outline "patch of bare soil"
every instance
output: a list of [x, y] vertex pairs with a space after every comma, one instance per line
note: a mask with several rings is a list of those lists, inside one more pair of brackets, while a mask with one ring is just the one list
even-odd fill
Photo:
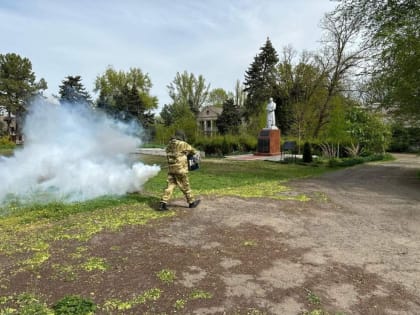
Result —
[[[152, 288], [161, 288], [161, 298], [154, 302], [136, 305], [120, 314], [299, 314], [320, 308], [332, 314], [420, 314], [420, 181], [415, 174], [420, 167], [420, 157], [399, 154], [397, 161], [359, 166], [328, 174], [320, 178], [291, 182], [293, 189], [312, 198], [306, 202], [265, 199], [244, 199], [232, 197], [205, 197], [197, 209], [187, 209], [183, 200], [175, 200], [171, 206], [177, 215], [146, 226], [99, 234], [87, 243], [63, 242], [55, 244], [51, 251], [62, 254], [44, 264], [38, 272], [20, 272], [7, 274], [10, 287], [0, 295], [23, 291], [38, 292], [51, 303], [66, 295], [77, 294], [91, 297], [99, 306], [112, 298], [128, 300]], [[104, 258], [110, 267], [104, 272], [79, 272], [75, 280], [70, 273], [57, 273], [57, 264], [64, 265], [72, 259], [65, 253], [74, 253], [80, 245], [88, 247], [84, 255]], [[175, 271], [176, 278], [173, 283], [164, 283], [155, 275], [163, 269]], [[198, 291], [212, 294], [206, 298], [192, 298], [192, 292]]]

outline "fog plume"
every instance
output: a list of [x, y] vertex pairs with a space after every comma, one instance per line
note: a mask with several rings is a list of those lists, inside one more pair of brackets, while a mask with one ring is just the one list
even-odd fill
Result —
[[12, 198], [26, 199], [40, 201], [58, 200], [69, 201], [77, 201], [89, 199], [104, 195], [121, 195], [126, 193], [140, 190], [144, 183], [159, 172], [159, 167], [155, 165], [151, 166], [137, 161], [133, 162], [133, 153], [141, 143], [141, 129], [135, 124], [122, 123], [109, 118], [103, 114], [85, 106], [72, 104], [64, 105], [53, 104], [42, 99], [33, 103], [25, 120], [23, 129], [25, 136], [24, 148], [16, 150], [14, 156], [0, 159], [0, 203]]

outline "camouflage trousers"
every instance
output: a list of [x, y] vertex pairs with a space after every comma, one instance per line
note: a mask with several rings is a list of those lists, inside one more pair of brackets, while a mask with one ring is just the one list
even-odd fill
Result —
[[163, 202], [167, 203], [168, 201], [171, 197], [174, 189], [178, 186], [183, 193], [188, 203], [192, 203], [195, 199], [193, 195], [191, 190], [189, 181], [188, 174], [168, 174], [167, 179], [167, 186], [161, 199], [161, 202]]

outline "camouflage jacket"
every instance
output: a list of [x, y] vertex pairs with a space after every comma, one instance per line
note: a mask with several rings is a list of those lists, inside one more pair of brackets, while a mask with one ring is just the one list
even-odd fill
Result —
[[173, 174], [184, 174], [188, 173], [188, 166], [187, 155], [198, 153], [192, 146], [185, 142], [174, 138], [172, 138], [168, 144], [166, 149], [166, 153], [168, 162], [168, 166], [169, 168], [168, 173]]

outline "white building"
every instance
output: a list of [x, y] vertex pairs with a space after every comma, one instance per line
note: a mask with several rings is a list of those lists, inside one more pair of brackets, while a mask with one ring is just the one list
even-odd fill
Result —
[[221, 107], [209, 106], [205, 106], [200, 112], [197, 117], [197, 121], [199, 128], [200, 131], [205, 135], [211, 136], [217, 134], [218, 130], [216, 125], [216, 121], [219, 116], [222, 112], [222, 108]]

